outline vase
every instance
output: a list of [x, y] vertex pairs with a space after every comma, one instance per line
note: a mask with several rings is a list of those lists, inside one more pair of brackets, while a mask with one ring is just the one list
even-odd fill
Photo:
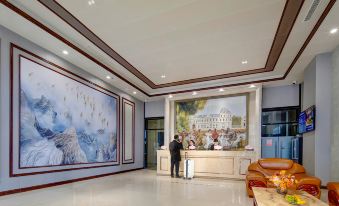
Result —
[[276, 190], [278, 194], [285, 195], [287, 194], [287, 189], [282, 190], [281, 188], [277, 187]]

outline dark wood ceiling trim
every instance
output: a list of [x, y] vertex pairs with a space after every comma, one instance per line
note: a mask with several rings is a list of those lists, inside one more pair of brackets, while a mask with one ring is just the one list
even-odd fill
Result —
[[122, 76], [115, 72], [110, 68], [101, 62], [78, 47], [57, 33], [29, 15], [9, 2], [5, 0], [1, 0], [0, 2], [8, 8], [15, 12], [26, 19], [34, 24], [46, 32], [58, 39], [64, 43], [84, 56], [100, 66], [106, 70], [124, 81], [141, 92], [147, 95], [149, 95], [147, 93], [132, 83]]
[[57, 1], [51, 0], [38, 0], [39, 2], [55, 14], [64, 21], [70, 26], [77, 31], [87, 39], [112, 58], [116, 61], [122, 66], [141, 80], [153, 89], [156, 85], [136, 68], [107, 44], [72, 14], [69, 12], [61, 5]]
[[225, 85], [219, 86], [214, 86], [196, 89], [183, 90], [174, 92], [169, 92], [157, 94], [153, 94], [149, 96], [151, 97], [162, 96], [172, 94], [186, 93], [188, 92], [199, 91], [216, 89], [223, 88], [238, 86], [252, 84], [262, 83], [274, 81], [278, 81], [286, 79], [286, 78], [304, 51], [313, 37], [316, 33], [320, 26], [323, 22], [331, 10], [333, 6], [336, 2], [336, 0], [330, 0], [330, 1], [324, 10], [322, 14], [313, 28], [305, 41], [295, 57], [286, 71], [282, 77], [265, 79], [264, 80], [250, 81]]
[[[124, 78], [119, 77], [124, 81], [137, 89], [142, 92], [149, 97], [164, 96], [164, 95], [184, 93], [195, 91], [199, 91], [215, 89], [222, 88], [237, 86], [252, 84], [269, 82], [274, 81], [284, 80], [293, 68], [293, 67], [300, 57], [303, 52], [326, 17], [335, 3], [336, 3], [336, 0], [330, 0], [330, 1], [320, 17], [299, 51], [285, 73], [283, 77], [266, 79], [254, 81], [248, 81], [240, 83], [231, 84], [218, 86], [214, 86], [196, 89], [184, 90], [154, 94], [149, 94], [143, 91], [139, 88]], [[50, 34], [64, 43], [68, 45], [68, 41], [48, 28], [38, 21], [10, 3], [4, 0], [1, 0], [0, 3], [1, 3], [10, 9], [26, 19], [36, 25]], [[78, 48], [84, 56], [92, 60], [93, 60], [90, 55]], [[94, 62], [100, 66], [102, 65], [96, 58]], [[104, 68], [107, 70], [108, 66], [107, 68], [104, 64]]]
[[273, 71], [278, 60], [282, 52], [285, 45], [292, 30], [296, 20], [304, 2], [304, 0], [294, 1], [296, 0], [288, 0], [285, 5], [285, 7], [281, 18], [270, 50], [265, 67], [266, 71]]
[[223, 74], [204, 77], [183, 80], [161, 84], [156, 84], [144, 75], [136, 68], [120, 55], [78, 19], [70, 12], [56, 1], [54, 0], [37, 0], [43, 5], [55, 14], [70, 26], [86, 38], [104, 52], [137, 77], [146, 84], [153, 89], [157, 89], [201, 82], [228, 78], [273, 71], [282, 51], [296, 20], [304, 2], [304, 0], [286, 0], [283, 12], [278, 26], [276, 32], [269, 54], [267, 58], [265, 68], [253, 69], [245, 71], [236, 72]]
[[319, 18], [317, 22], [306, 39], [302, 46], [288, 68], [284, 75], [284, 78], [286, 78], [302, 54], [306, 48], [313, 37], [316, 33], [318, 29], [321, 25], [331, 10], [333, 6], [336, 2], [336, 0], [330, 0], [330, 1]]

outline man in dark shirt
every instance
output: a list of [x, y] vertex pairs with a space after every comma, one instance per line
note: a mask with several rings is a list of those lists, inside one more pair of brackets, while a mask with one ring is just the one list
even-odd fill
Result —
[[181, 150], [183, 149], [183, 146], [180, 140], [178, 135], [175, 135], [174, 138], [174, 140], [170, 143], [169, 148], [171, 156], [171, 177], [174, 177], [174, 172], [173, 174], [174, 167], [175, 165], [176, 177], [179, 178], [180, 178], [179, 173], [179, 164], [181, 160], [180, 151]]

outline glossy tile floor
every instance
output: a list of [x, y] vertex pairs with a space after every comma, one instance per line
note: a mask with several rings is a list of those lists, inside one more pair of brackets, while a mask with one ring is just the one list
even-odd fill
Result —
[[141, 170], [133, 172], [125, 173], [71, 184], [7, 196], [0, 197], [0, 206], [121, 206], [153, 206], [157, 205], [166, 206], [183, 206], [191, 205], [198, 206], [202, 205], [225, 206], [248, 206], [253, 205], [252, 199], [248, 198], [246, 194], [245, 185], [243, 181], [204, 179], [185, 180], [181, 179], [175, 179], [165, 176], [156, 176], [156, 172], [151, 170]]

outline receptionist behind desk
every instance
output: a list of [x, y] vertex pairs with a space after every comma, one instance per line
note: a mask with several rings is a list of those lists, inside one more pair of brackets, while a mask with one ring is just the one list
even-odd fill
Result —
[[195, 150], [196, 149], [194, 140], [190, 140], [189, 143], [189, 145], [188, 149], [191, 150]]

